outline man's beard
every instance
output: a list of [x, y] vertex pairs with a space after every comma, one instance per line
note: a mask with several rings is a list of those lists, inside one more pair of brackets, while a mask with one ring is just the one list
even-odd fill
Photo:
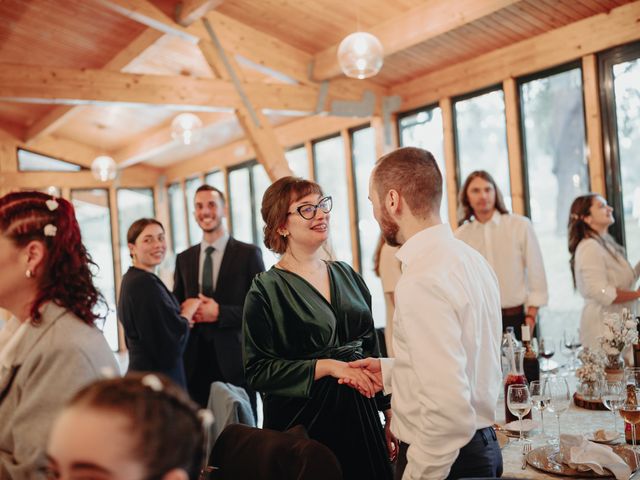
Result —
[[201, 226], [203, 232], [208, 233], [212, 233], [216, 231], [220, 228], [222, 224], [222, 220], [219, 220], [215, 223], [214, 223], [212, 227], [207, 229]]
[[399, 230], [399, 226], [391, 217], [386, 210], [382, 209], [382, 215], [380, 219], [380, 226], [383, 237], [388, 245], [395, 247], [402, 245], [398, 242], [397, 237]]

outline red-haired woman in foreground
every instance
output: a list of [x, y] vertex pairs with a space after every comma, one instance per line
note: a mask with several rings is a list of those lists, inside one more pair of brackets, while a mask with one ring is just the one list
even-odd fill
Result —
[[99, 329], [94, 325], [97, 319], [94, 308], [101, 296], [93, 284], [90, 269], [91, 260], [82, 243], [80, 231], [72, 206], [68, 201], [38, 192], [15, 192], [0, 198], [0, 306], [14, 315], [0, 331], [0, 479], [39, 479], [39, 470], [45, 463], [45, 447], [52, 422], [60, 408], [83, 386], [98, 378], [107, 369], [116, 374], [118, 368], [115, 359]]

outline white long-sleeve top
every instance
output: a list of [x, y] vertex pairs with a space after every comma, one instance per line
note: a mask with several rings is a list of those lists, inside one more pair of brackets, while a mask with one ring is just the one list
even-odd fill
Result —
[[528, 218], [517, 214], [501, 214], [496, 210], [490, 220], [483, 224], [477, 220], [465, 223], [456, 230], [455, 235], [482, 254], [494, 270], [498, 278], [502, 307], [507, 308], [523, 305], [541, 307], [548, 303], [548, 290], [542, 255], [532, 224]]
[[497, 280], [489, 265], [479, 253], [454, 237], [449, 225], [438, 225], [421, 231], [409, 239], [396, 254], [402, 263], [402, 276], [396, 288], [393, 346], [396, 358], [382, 360], [384, 388], [387, 393], [392, 393], [392, 430], [399, 439], [409, 444], [404, 480], [441, 479], [446, 478], [461, 448], [468, 443], [477, 430], [494, 424], [496, 403], [501, 385], [500, 349], [501, 331], [501, 313]]
[[578, 290], [585, 301], [581, 317], [580, 328], [580, 335], [583, 345], [593, 348], [601, 346], [598, 337], [604, 334], [603, 314], [621, 312], [623, 308], [629, 308], [635, 315], [637, 302], [631, 302], [616, 304], [612, 303], [617, 295], [617, 289], [632, 290], [636, 288], [636, 282], [640, 274], [640, 262], [633, 268], [624, 256], [616, 252], [613, 256], [595, 238], [588, 238], [583, 240], [577, 245], [575, 256], [575, 271], [576, 285]]

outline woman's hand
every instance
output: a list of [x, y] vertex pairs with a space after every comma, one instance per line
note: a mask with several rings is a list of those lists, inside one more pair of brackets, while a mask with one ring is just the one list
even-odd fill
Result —
[[367, 374], [361, 368], [351, 368], [348, 363], [340, 361], [328, 359], [319, 359], [316, 364], [316, 373], [315, 378], [316, 380], [325, 376], [330, 376], [337, 379], [340, 384], [346, 384], [358, 390], [364, 396], [371, 399], [379, 389], [374, 384]]
[[384, 429], [386, 442], [389, 455], [389, 459], [391, 462], [395, 462], [397, 458], [399, 450], [399, 441], [391, 431], [391, 422], [392, 416], [391, 409], [389, 409], [384, 411], [385, 421], [385, 425]]
[[189, 321], [190, 326], [193, 326], [192, 318], [198, 309], [202, 301], [198, 298], [187, 298], [181, 305], [181, 315]]

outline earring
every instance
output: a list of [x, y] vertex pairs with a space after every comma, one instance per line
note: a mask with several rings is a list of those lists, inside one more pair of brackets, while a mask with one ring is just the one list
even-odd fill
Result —
[[29, 269], [27, 269], [25, 273], [26, 278], [28, 278], [29, 279], [33, 277], [33, 272]]
[[290, 233], [285, 230], [279, 230], [278, 232], [280, 235], [281, 236], [285, 238], [289, 235], [289, 234]]

